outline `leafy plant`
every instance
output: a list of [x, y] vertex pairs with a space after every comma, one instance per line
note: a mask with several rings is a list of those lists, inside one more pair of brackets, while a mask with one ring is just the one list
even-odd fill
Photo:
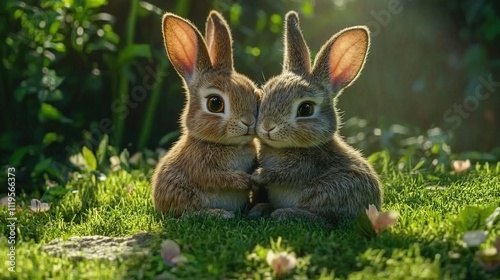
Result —
[[96, 58], [107, 52], [115, 51], [119, 39], [112, 26], [114, 19], [112, 15], [98, 11], [107, 2], [103, 0], [86, 1], [82, 0], [48, 1], [21, 1], [9, 0], [5, 3], [7, 24], [1, 32], [6, 34], [5, 45], [8, 55], [4, 56], [2, 64], [7, 71], [3, 77], [0, 86], [3, 92], [12, 94], [3, 96], [5, 106], [10, 108], [4, 112], [6, 121], [1, 123], [5, 128], [0, 136], [0, 149], [4, 151], [1, 158], [11, 166], [22, 166], [20, 180], [35, 179], [35, 186], [41, 178], [50, 178], [60, 181], [64, 180], [65, 166], [57, 163], [65, 154], [58, 153], [53, 157], [53, 151], [60, 149], [77, 134], [82, 124], [84, 114], [81, 107], [75, 106], [75, 100], [81, 99], [83, 95], [92, 95], [98, 92], [104, 82], [100, 62]]

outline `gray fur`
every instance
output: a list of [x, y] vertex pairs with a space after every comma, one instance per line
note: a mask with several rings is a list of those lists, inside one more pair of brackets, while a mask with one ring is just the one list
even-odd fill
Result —
[[[338, 132], [339, 119], [334, 98], [357, 78], [363, 67], [369, 47], [369, 36], [367, 27], [353, 27], [339, 32], [328, 40], [319, 52], [311, 70], [309, 59], [309, 52], [299, 27], [298, 15], [294, 12], [289, 12], [286, 17], [284, 38], [285, 48], [283, 73], [269, 80], [263, 87], [263, 91], [256, 128], [261, 146], [258, 153], [259, 168], [255, 171], [251, 178], [254, 184], [264, 187], [268, 192], [271, 207], [278, 208], [270, 216], [280, 219], [297, 218], [335, 222], [344, 218], [353, 218], [371, 203], [380, 209], [382, 201], [382, 186], [376, 173], [362, 155], [343, 141]], [[314, 101], [317, 115], [299, 118], [293, 116], [297, 108], [298, 100]]]

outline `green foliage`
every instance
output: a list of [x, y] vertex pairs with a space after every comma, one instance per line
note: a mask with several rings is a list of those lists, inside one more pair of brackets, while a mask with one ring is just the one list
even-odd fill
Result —
[[3, 124], [1, 145], [2, 153], [2, 162], [7, 162], [11, 166], [24, 167], [25, 172], [18, 178], [22, 181], [29, 181], [29, 177], [35, 179], [32, 183], [39, 184], [40, 180], [49, 179], [63, 181], [68, 167], [56, 162], [62, 162], [67, 154], [58, 152], [54, 156], [54, 152], [65, 147], [82, 128], [82, 116], [85, 109], [77, 107], [79, 93], [84, 93], [90, 96], [102, 90], [104, 79], [101, 74], [103, 63], [96, 59], [107, 52], [116, 51], [119, 39], [113, 28], [114, 16], [97, 10], [106, 5], [106, 1], [9, 1], [4, 2], [6, 10], [6, 25], [0, 26], [1, 32], [6, 34], [4, 50], [8, 55], [3, 56], [2, 65], [7, 71], [2, 75], [1, 91], [13, 94], [3, 96], [3, 106], [8, 107]]
[[97, 163], [100, 167], [103, 164], [106, 157], [106, 152], [108, 147], [109, 141], [109, 137], [106, 133], [101, 140], [101, 141], [96, 152]]
[[53, 203], [57, 202], [63, 198], [66, 194], [68, 190], [62, 186], [57, 185], [59, 186], [53, 186], [47, 189], [41, 198], [40, 201], [49, 203]]
[[84, 158], [86, 165], [89, 171], [93, 171], [96, 170], [97, 166], [97, 161], [93, 153], [85, 146], [82, 149], [83, 158]]
[[452, 133], [439, 127], [435, 127], [427, 130], [422, 130], [417, 128], [413, 128], [398, 124], [394, 124], [388, 127], [381, 126], [376, 128], [373, 123], [358, 117], [353, 117], [346, 121], [341, 129], [341, 135], [347, 135], [346, 140], [348, 143], [362, 150], [368, 157], [369, 161], [373, 164], [380, 166], [382, 171], [387, 171], [391, 163], [391, 159], [398, 159], [395, 163], [400, 170], [409, 170], [410, 166], [412, 171], [421, 170], [427, 170], [432, 173], [437, 169], [449, 170], [452, 166], [452, 161], [458, 159], [470, 159], [474, 161], [494, 163], [500, 160], [500, 149], [496, 148], [489, 152], [472, 152], [466, 151], [457, 154], [452, 152], [451, 148], [449, 143], [453, 141]]
[[93, 174], [97, 179], [101, 178], [105, 179], [106, 175], [111, 172], [122, 170], [129, 172], [133, 169], [141, 170], [148, 173], [156, 163], [163, 150], [153, 151], [145, 149], [144, 152], [138, 152], [131, 156], [127, 149], [119, 150], [109, 144], [109, 135], [104, 135], [94, 152], [86, 146], [82, 147], [80, 152], [74, 153], [69, 157], [69, 161], [73, 168], [80, 172], [88, 174]]
[[484, 206], [480, 207], [476, 206], [466, 206], [458, 216], [455, 222], [456, 229], [462, 232], [482, 229], [483, 230], [487, 229], [488, 220], [492, 220], [490, 224], [493, 224], [494, 220], [493, 218], [487, 219], [490, 217], [497, 207], [497, 205], [493, 205], [489, 206]]

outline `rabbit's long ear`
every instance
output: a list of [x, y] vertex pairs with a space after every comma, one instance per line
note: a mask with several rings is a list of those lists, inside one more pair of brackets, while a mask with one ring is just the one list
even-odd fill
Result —
[[209, 55], [212, 65], [216, 69], [224, 69], [233, 70], [233, 62], [232, 43], [232, 39], [230, 29], [227, 23], [223, 17], [219, 13], [215, 11], [211, 11], [207, 19], [206, 26], [206, 38], [208, 49]]
[[309, 74], [310, 72], [310, 53], [299, 26], [299, 19], [298, 15], [295, 11], [291, 11], [286, 14], [286, 18], [284, 28], [284, 51], [283, 72], [289, 71], [300, 75]]
[[176, 70], [189, 85], [201, 72], [211, 68], [210, 58], [209, 58], [205, 42], [197, 28], [188, 21], [176, 15], [170, 13], [166, 13], [163, 18], [163, 34], [165, 47], [170, 60]]
[[357, 78], [365, 63], [370, 43], [369, 30], [363, 26], [357, 26], [345, 29], [333, 36], [326, 42], [318, 53], [312, 71], [313, 76], [318, 77], [331, 89], [331, 93], [336, 94], [349, 85]]

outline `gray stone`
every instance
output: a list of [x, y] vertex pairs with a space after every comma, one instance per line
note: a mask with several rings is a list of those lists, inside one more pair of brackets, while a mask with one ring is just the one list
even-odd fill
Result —
[[91, 259], [110, 260], [125, 259], [131, 256], [137, 257], [150, 255], [150, 246], [154, 236], [149, 233], [139, 233], [131, 236], [121, 237], [93, 236], [79, 236], [71, 237], [65, 241], [60, 238], [51, 241], [47, 244], [43, 246], [43, 250], [52, 256], [65, 257], [76, 260], [83, 259]]

